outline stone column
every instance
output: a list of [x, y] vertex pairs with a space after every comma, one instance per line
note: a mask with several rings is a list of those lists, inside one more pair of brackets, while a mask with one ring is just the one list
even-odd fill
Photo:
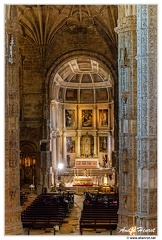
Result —
[[78, 144], [77, 149], [77, 156], [80, 156], [80, 141], [81, 135], [81, 131], [77, 131], [77, 146]]
[[[54, 179], [54, 184], [56, 184], [57, 178], [56, 180], [57, 172], [57, 166], [60, 155], [60, 141], [58, 139], [58, 128], [59, 124], [58, 107], [58, 102], [56, 100], [52, 100], [51, 103], [51, 132], [52, 150], [52, 168]], [[59, 146], [59, 150], [58, 148]]]
[[5, 5], [5, 29], [6, 33], [5, 38], [6, 55], [5, 68], [5, 235], [18, 235], [23, 234], [23, 231], [21, 219], [21, 212], [22, 210], [20, 206], [20, 174], [19, 161], [20, 157], [19, 144], [19, 115], [20, 111], [19, 102], [19, 64], [20, 64], [18, 44], [18, 31], [19, 31], [17, 19], [17, 6]]
[[136, 15], [133, 15], [135, 6], [122, 5], [118, 7], [118, 27], [115, 29], [118, 34], [118, 61], [119, 83], [119, 199], [120, 197], [118, 216], [119, 214], [118, 226], [119, 234], [126, 234], [128, 233], [119, 231], [124, 228], [124, 227], [128, 229], [135, 225], [136, 203], [136, 194], [136, 175], [137, 177], [136, 168], [136, 138], [137, 130], [136, 126], [137, 120], [137, 78], [136, 73], [137, 71], [135, 55], [136, 57]]
[[112, 164], [112, 137], [110, 133], [108, 133], [108, 167], [111, 168]]
[[64, 161], [66, 167], [67, 163], [66, 148], [66, 140], [65, 129], [66, 125], [65, 127], [66, 124], [65, 121], [66, 123], [65, 118], [65, 107], [63, 104], [62, 109], [62, 157]]
[[81, 108], [78, 104], [77, 109], [77, 125], [78, 127], [76, 128], [81, 129], [82, 123], [82, 117], [81, 113], [82, 115], [80, 108]]
[[62, 162], [62, 135], [60, 129], [61, 129], [62, 113], [62, 105], [61, 107], [58, 103], [57, 112], [57, 144], [56, 148], [57, 150], [57, 157], [58, 163]]
[[137, 232], [137, 234], [144, 235], [156, 235], [157, 233], [157, 162], [157, 5], [137, 5], [137, 55], [138, 89], [138, 93], [137, 97], [138, 101], [138, 123], [137, 146], [137, 158], [138, 180], [138, 190], [137, 197], [138, 195], [137, 210], [137, 227], [141, 227], [144, 229], [152, 229], [152, 232]]
[[63, 157], [65, 164], [66, 167], [67, 165], [67, 156], [66, 152], [67, 154], [66, 145], [66, 136], [64, 131], [63, 134], [62, 140], [63, 148]]
[[61, 162], [60, 155], [60, 147], [61, 141], [60, 140], [60, 136], [59, 132], [55, 133], [57, 134], [56, 143], [56, 153], [57, 159], [57, 163], [60, 163]]
[[94, 132], [94, 155], [98, 154], [97, 149], [97, 132], [98, 131]]
[[95, 104], [93, 107], [93, 129], [96, 129], [96, 125], [97, 113], [97, 106]]
[[52, 100], [51, 103], [51, 115], [50, 113], [51, 117], [51, 127], [52, 129], [56, 129], [57, 127], [57, 117], [58, 119], [57, 115], [58, 103], [56, 100]]
[[56, 186], [56, 182], [57, 168], [57, 164], [56, 149], [56, 133], [54, 130], [51, 135], [52, 147], [52, 168], [53, 174], [54, 180], [53, 178], [54, 186], [54, 187]]

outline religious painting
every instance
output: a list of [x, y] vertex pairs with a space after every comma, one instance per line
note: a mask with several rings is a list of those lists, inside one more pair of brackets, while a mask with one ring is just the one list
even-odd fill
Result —
[[66, 127], [74, 127], [75, 125], [75, 110], [67, 109], [65, 111], [65, 121]]
[[67, 153], [75, 153], [75, 140], [71, 137], [67, 137], [66, 139]]
[[103, 110], [99, 110], [99, 127], [108, 127], [108, 109], [101, 109]]
[[82, 110], [82, 127], [92, 127], [92, 110]]
[[107, 137], [105, 136], [101, 136], [103, 137], [99, 137], [99, 152], [107, 153], [106, 152], [108, 151], [107, 144], [108, 144], [107, 141]]

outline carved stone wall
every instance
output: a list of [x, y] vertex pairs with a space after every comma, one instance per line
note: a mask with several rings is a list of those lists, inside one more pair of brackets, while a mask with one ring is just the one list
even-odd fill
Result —
[[138, 91], [137, 95], [138, 99], [138, 104], [137, 108], [138, 114], [137, 154], [138, 182], [137, 223], [137, 227], [141, 227], [144, 229], [152, 229], [152, 232], [141, 232], [138, 234], [146, 234], [153, 235], [157, 234], [157, 163], [157, 5], [138, 5], [137, 8], [137, 53]]
[[18, 235], [23, 233], [23, 230], [21, 220], [20, 194], [19, 158], [20, 154], [19, 147], [19, 72], [18, 37], [17, 12], [16, 6], [7, 6], [6, 9], [5, 40], [6, 59], [5, 64], [5, 111], [5, 173], [5, 235]]
[[136, 164], [136, 148], [137, 150], [136, 142], [137, 126], [136, 128], [137, 120], [137, 76], [136, 71], [137, 69], [135, 55], [136, 57], [136, 15], [134, 10], [135, 6], [128, 5], [118, 6], [118, 27], [114, 29], [118, 34], [118, 62], [119, 84], [119, 195], [120, 199], [119, 204], [119, 212], [118, 210], [119, 217], [118, 226], [119, 234], [128, 234], [125, 232], [121, 232], [120, 230], [125, 227], [127, 229], [135, 225], [136, 201], [136, 185], [137, 179]]

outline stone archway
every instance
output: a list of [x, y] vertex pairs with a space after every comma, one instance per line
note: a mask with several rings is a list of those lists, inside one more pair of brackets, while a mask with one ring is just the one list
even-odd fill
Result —
[[[114, 98], [114, 90], [116, 93], [117, 83], [114, 89], [114, 81], [116, 84], [116, 77], [114, 80], [115, 71], [113, 71], [111, 65], [105, 64], [106, 60], [105, 58], [100, 56], [98, 61], [96, 53], [89, 53], [85, 51], [86, 55], [82, 55], [78, 50], [75, 55], [66, 55], [67, 59], [63, 56], [63, 62], [59, 65], [60, 59], [55, 65], [56, 69], [52, 68], [51, 73], [48, 74], [48, 84], [50, 87], [48, 91], [51, 99], [50, 114], [50, 130], [52, 158], [52, 167], [54, 175], [57, 170], [58, 163], [62, 162], [66, 165], [75, 166], [75, 160], [78, 156], [85, 155], [89, 157], [98, 156], [99, 154], [99, 166], [103, 165], [103, 158], [107, 157], [106, 166], [113, 167], [117, 169], [116, 164], [112, 164], [112, 153], [118, 144], [118, 138], [114, 139], [114, 132], [118, 132], [117, 125], [115, 130], [114, 127], [114, 115], [118, 115], [117, 111], [114, 114], [114, 101], [116, 105], [117, 96]], [[93, 141], [91, 143], [90, 150], [83, 154], [83, 148], [81, 151], [81, 137], [87, 134], [92, 137]], [[75, 146], [72, 152], [67, 151], [67, 138]], [[90, 123], [87, 123], [83, 117], [87, 113], [91, 118]], [[107, 146], [103, 150], [100, 143], [98, 143], [104, 139]], [[69, 115], [74, 117], [72, 123], [69, 123], [66, 118]], [[102, 115], [106, 118], [103, 123]], [[70, 160], [70, 165], [66, 162]], [[90, 107], [86, 107], [88, 103]], [[102, 57], [103, 63], [101, 60]]]
[[20, 182], [20, 189], [25, 187], [26, 188], [30, 187], [28, 186], [32, 184], [35, 185], [33, 186], [37, 185], [36, 178], [37, 180], [36, 171], [36, 166], [38, 166], [37, 148], [36, 148], [35, 144], [29, 141], [21, 141], [20, 144]]

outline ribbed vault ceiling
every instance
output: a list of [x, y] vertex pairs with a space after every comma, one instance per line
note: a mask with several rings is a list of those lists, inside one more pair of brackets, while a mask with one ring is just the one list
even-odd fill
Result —
[[[18, 15], [21, 28], [21, 36], [31, 42], [39, 52], [43, 59], [49, 58], [50, 54], [53, 55], [53, 46], [56, 46], [57, 39], [64, 30], [68, 28], [74, 32], [79, 28], [83, 30], [88, 28], [95, 29], [104, 40], [106, 44], [107, 51], [111, 57], [114, 56], [117, 60], [117, 34], [113, 31], [117, 24], [117, 5], [18, 5]], [[60, 68], [57, 73], [54, 80], [60, 87], [77, 88], [86, 88], [111, 87], [112, 85], [110, 74], [107, 69], [94, 59], [82, 56], [72, 59], [60, 66]], [[82, 46], [78, 45], [81, 49]]]
[[56, 38], [58, 33], [68, 26], [70, 30], [76, 27], [93, 27], [97, 29], [97, 30], [106, 41], [108, 47], [110, 51], [115, 54], [117, 49], [117, 36], [114, 31], [117, 23], [117, 5], [19, 5], [18, 12], [19, 21], [21, 26], [21, 34], [40, 50], [42, 56], [46, 54], [47, 50], [51, 51], [50, 50]]

